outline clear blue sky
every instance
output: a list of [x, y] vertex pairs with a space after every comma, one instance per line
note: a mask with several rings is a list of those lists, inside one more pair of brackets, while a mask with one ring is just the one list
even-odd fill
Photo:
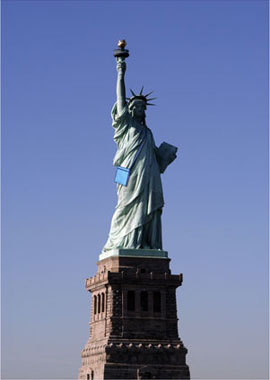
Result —
[[107, 238], [116, 198], [112, 161], [115, 151], [109, 111], [115, 99], [116, 72], [113, 51], [119, 38], [126, 38], [130, 51], [126, 76], [127, 86], [138, 91], [143, 83], [146, 91], [154, 90], [157, 106], [149, 108], [146, 121], [154, 134], [157, 146], [164, 140], [179, 147], [178, 158], [163, 176], [165, 203], [163, 218], [164, 249], [169, 251], [173, 273], [184, 273], [183, 286], [178, 292], [179, 327], [180, 335], [189, 351], [187, 358], [192, 378], [217, 379], [268, 378], [268, 55], [268, 1], [247, 1], [44, 1], [2, 0], [2, 203], [2, 310], [3, 378], [45, 379], [76, 378], [81, 361], [80, 352], [88, 338], [90, 298], [84, 288], [84, 279], [95, 274], [98, 256]]

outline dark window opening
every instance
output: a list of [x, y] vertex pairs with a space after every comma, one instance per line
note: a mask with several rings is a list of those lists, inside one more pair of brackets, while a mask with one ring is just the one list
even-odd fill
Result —
[[148, 292], [146, 291], [142, 291], [140, 295], [141, 306], [141, 310], [144, 311], [148, 311]]
[[87, 380], [90, 380], [90, 376], [91, 375], [87, 374]]
[[94, 380], [94, 371], [92, 369], [91, 374], [91, 380]]
[[144, 379], [152, 379], [152, 375], [151, 372], [145, 372], [144, 377]]
[[98, 313], [100, 313], [100, 305], [101, 307], [100, 302], [100, 294], [98, 294]]
[[146, 273], [146, 269], [142, 268], [141, 271], [141, 273]]
[[127, 294], [127, 310], [130, 311], [135, 311], [135, 292], [133, 291], [128, 291]]
[[155, 291], [153, 294], [153, 308], [154, 312], [158, 313], [159, 312], [160, 314], [161, 310], [161, 293], [159, 291]]
[[102, 298], [101, 307], [102, 312], [104, 312], [105, 308], [105, 295], [106, 294], [102, 293], [102, 297], [100, 298]]
[[97, 298], [95, 294], [94, 299], [94, 314], [98, 313], [97, 312]]

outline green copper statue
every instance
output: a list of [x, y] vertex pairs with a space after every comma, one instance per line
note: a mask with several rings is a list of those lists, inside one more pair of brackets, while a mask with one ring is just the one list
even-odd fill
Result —
[[114, 52], [117, 63], [117, 101], [112, 110], [112, 114], [114, 133], [114, 140], [117, 145], [117, 151], [112, 164], [130, 171], [127, 184], [117, 184], [118, 203], [112, 219], [109, 237], [102, 252], [117, 248], [128, 249], [147, 249], [162, 250], [161, 214], [164, 204], [162, 187], [160, 175], [176, 157], [177, 148], [164, 142], [157, 149], [151, 130], [146, 126], [145, 117], [146, 105], [152, 105], [148, 97], [150, 94], [143, 95], [143, 88], [137, 96], [132, 90], [132, 98], [126, 98], [125, 84], [124, 80], [126, 68], [125, 58], [129, 55], [128, 50], [124, 49], [126, 44], [124, 40], [118, 42], [118, 48]]

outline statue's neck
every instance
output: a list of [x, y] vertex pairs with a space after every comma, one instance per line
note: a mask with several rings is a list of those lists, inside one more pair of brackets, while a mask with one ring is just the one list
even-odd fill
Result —
[[145, 119], [144, 118], [140, 118], [136, 117], [133, 116], [133, 118], [137, 123], [141, 125], [145, 125]]

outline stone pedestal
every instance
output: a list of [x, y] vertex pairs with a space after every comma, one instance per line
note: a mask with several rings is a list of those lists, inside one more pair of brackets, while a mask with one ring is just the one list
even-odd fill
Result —
[[92, 294], [90, 329], [90, 337], [81, 354], [82, 358], [82, 366], [79, 371], [79, 380], [128, 379], [190, 379], [189, 370], [185, 360], [187, 350], [178, 336], [176, 298], [176, 288], [182, 284], [182, 275], [172, 275], [169, 266], [170, 259], [165, 251], [139, 250], [132, 252], [128, 250], [117, 250], [109, 255], [101, 255], [96, 276], [86, 280], [86, 288]]

